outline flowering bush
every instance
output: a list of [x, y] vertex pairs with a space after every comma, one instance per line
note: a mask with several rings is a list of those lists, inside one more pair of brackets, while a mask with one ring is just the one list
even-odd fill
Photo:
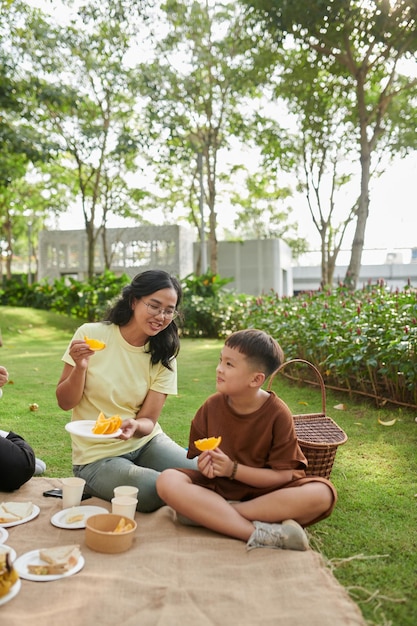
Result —
[[[279, 297], [275, 291], [257, 297], [243, 294], [236, 294], [224, 288], [232, 279], [222, 279], [216, 274], [207, 273], [201, 276], [190, 275], [183, 280], [184, 297], [177, 323], [184, 337], [222, 338], [233, 331], [252, 326], [267, 331], [279, 341], [287, 359], [296, 358], [306, 359], [318, 367], [327, 385], [373, 397], [379, 404], [387, 400], [408, 406], [417, 407], [417, 291], [409, 287], [395, 291], [388, 290], [382, 281], [353, 292], [343, 287], [327, 291], [304, 293], [294, 297]], [[116, 277], [109, 271], [89, 282], [61, 279], [51, 285], [37, 283], [29, 286], [18, 280], [6, 282], [0, 290], [0, 304], [47, 309], [91, 321], [101, 319], [106, 308], [130, 280], [128, 276]]]
[[417, 292], [410, 288], [392, 292], [381, 282], [351, 293], [342, 287], [329, 291], [305, 293], [293, 298], [280, 298], [273, 293], [253, 299], [246, 311], [246, 324], [265, 330], [277, 338], [284, 350], [287, 359], [300, 358], [310, 361], [319, 368], [327, 384], [346, 390], [362, 393], [375, 398], [380, 402], [391, 400], [400, 404], [417, 406]]

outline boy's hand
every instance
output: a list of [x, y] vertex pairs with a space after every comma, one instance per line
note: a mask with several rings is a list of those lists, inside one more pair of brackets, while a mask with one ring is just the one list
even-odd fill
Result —
[[221, 477], [229, 477], [233, 470], [233, 461], [219, 448], [202, 452], [198, 457], [198, 467], [202, 474], [208, 478]]
[[215, 474], [214, 474], [211, 456], [211, 451], [203, 451], [198, 457], [198, 468], [202, 474], [208, 478], [214, 478]]

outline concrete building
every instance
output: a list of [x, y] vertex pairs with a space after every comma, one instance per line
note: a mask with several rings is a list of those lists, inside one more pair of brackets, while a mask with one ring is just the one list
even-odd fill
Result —
[[[232, 278], [226, 289], [251, 295], [260, 295], [274, 290], [279, 296], [290, 296], [301, 291], [320, 289], [320, 267], [317, 263], [297, 266], [293, 263], [290, 248], [278, 238], [237, 242], [218, 242], [218, 273], [223, 278]], [[106, 233], [107, 256], [111, 261], [111, 270], [117, 274], [125, 273], [132, 277], [138, 272], [151, 268], [164, 269], [182, 278], [196, 271], [197, 258], [201, 250], [201, 244], [195, 242], [192, 230], [177, 225], [165, 226], [148, 226], [108, 229]], [[39, 258], [38, 280], [52, 280], [65, 276], [71, 276], [79, 280], [87, 279], [87, 238], [84, 230], [69, 230], [65, 231], [41, 231], [39, 239]], [[403, 289], [409, 281], [417, 287], [417, 249], [411, 249], [410, 262], [400, 262], [404, 256], [386, 254], [385, 263], [362, 266], [358, 286], [383, 279], [391, 289]], [[100, 273], [105, 268], [103, 241], [99, 238], [96, 245], [95, 272]], [[347, 266], [341, 265], [336, 267], [334, 277], [335, 285], [345, 277]]]

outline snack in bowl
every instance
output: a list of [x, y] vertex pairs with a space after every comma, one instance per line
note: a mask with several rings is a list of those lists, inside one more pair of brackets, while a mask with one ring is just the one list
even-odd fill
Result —
[[28, 564], [28, 573], [40, 576], [47, 575], [61, 575], [72, 569], [77, 564], [81, 554], [79, 545], [75, 544], [71, 544], [72, 545], [59, 546], [39, 550], [39, 559], [45, 562], [41, 564]]
[[132, 545], [137, 526], [137, 521], [118, 515], [109, 512], [108, 514], [99, 514], [88, 517], [86, 521], [85, 538], [85, 543], [87, 547], [97, 552], [112, 554], [124, 552], [129, 549]]
[[11, 561], [9, 552], [0, 553], [0, 597], [7, 595], [14, 584], [18, 581], [19, 577], [17, 571], [15, 570]]
[[84, 336], [84, 340], [90, 348], [91, 350], [98, 351], [102, 350], [106, 347], [105, 343], [99, 340], [89, 338], [86, 336]]
[[205, 438], [197, 440], [194, 441], [194, 445], [198, 448], [197, 449], [201, 451], [212, 450], [216, 449], [220, 444], [222, 439], [220, 435], [219, 437], [215, 437]]
[[115, 415], [108, 418], [107, 419], [101, 411], [92, 429], [93, 434], [111, 434], [117, 431], [121, 427], [122, 421], [119, 415]]
[[0, 505], [0, 523], [12, 523], [26, 518], [30, 516], [33, 510], [33, 502], [12, 502], [2, 502]]
[[121, 518], [112, 532], [117, 533], [128, 532], [134, 528], [134, 524], [130, 521], [128, 521], [124, 518]]

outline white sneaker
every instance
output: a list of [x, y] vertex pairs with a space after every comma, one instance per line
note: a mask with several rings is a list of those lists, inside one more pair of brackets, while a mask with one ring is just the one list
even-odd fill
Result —
[[34, 476], [42, 474], [46, 471], [46, 466], [45, 462], [40, 459], [36, 458], [35, 461], [35, 469]]
[[268, 548], [294, 550], [303, 551], [307, 550], [309, 546], [307, 536], [303, 529], [298, 523], [293, 520], [286, 520], [279, 524], [272, 524], [255, 521], [254, 523], [255, 529], [247, 543], [247, 551], [256, 548]]

